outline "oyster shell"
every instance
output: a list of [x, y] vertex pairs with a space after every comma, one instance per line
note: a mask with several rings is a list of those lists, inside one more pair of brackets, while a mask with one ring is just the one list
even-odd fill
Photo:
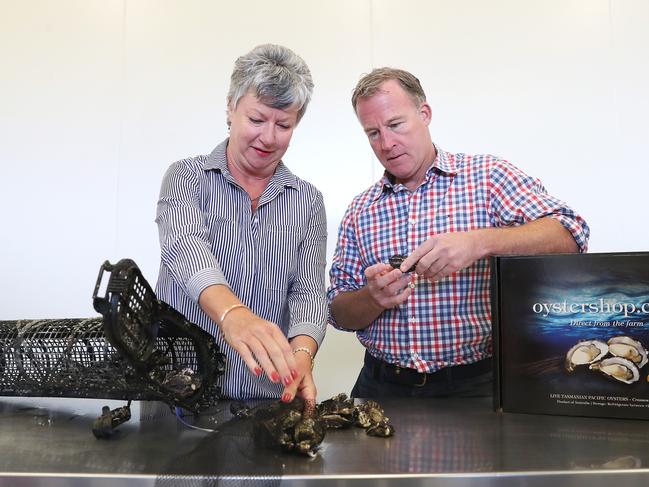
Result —
[[290, 403], [278, 402], [260, 406], [251, 411], [245, 412], [237, 409], [239, 417], [252, 417], [253, 437], [256, 444], [263, 447], [278, 447], [285, 451], [301, 453], [310, 456], [315, 456], [325, 436], [325, 426], [315, 413], [315, 404], [296, 398]]
[[[406, 255], [399, 254], [395, 254], [389, 258], [389, 265], [396, 269], [398, 269], [408, 256]], [[416, 265], [412, 265], [406, 272], [410, 273], [415, 271]]]
[[565, 362], [565, 367], [568, 372], [572, 372], [576, 366], [591, 364], [603, 358], [608, 352], [609, 348], [607, 344], [599, 340], [585, 340], [579, 342], [575, 345], [567, 352]]
[[384, 418], [378, 423], [371, 424], [366, 430], [366, 434], [370, 436], [382, 437], [386, 438], [394, 435], [395, 430], [392, 424], [390, 424], [388, 418]]
[[597, 370], [611, 378], [628, 384], [638, 381], [640, 376], [638, 367], [631, 361], [620, 357], [611, 357], [592, 364], [588, 367], [592, 370]]
[[617, 336], [608, 340], [609, 353], [614, 356], [624, 358], [630, 360], [636, 364], [638, 368], [642, 368], [648, 361], [647, 352], [641, 343], [628, 336]]
[[321, 419], [324, 421], [326, 428], [331, 429], [335, 429], [344, 428], [352, 425], [354, 417], [355, 408], [353, 399], [348, 398], [345, 393], [341, 393], [328, 400], [324, 401], [317, 406], [317, 411]]

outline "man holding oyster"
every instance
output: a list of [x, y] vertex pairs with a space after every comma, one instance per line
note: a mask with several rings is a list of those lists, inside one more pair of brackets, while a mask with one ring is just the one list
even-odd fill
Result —
[[389, 397], [484, 396], [492, 393], [490, 298], [488, 256], [500, 254], [527, 254], [586, 251], [589, 234], [587, 223], [563, 202], [547, 194], [540, 181], [527, 175], [508, 162], [490, 155], [452, 154], [433, 144], [428, 128], [432, 113], [420, 83], [410, 72], [382, 67], [361, 78], [354, 91], [351, 102], [376, 156], [386, 170], [382, 179], [353, 199], [343, 218], [330, 274], [331, 284], [328, 293], [330, 308], [329, 322], [339, 329], [354, 331], [366, 349], [364, 366], [351, 393], [356, 397]]

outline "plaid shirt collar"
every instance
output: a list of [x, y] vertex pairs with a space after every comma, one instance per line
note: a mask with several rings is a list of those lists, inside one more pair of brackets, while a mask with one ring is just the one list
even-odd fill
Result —
[[[227, 163], [226, 150], [229, 138], [218, 145], [209, 155], [203, 167], [204, 171], [216, 170], [222, 173], [228, 181], [235, 182], [234, 178], [229, 170]], [[280, 160], [270, 181], [269, 185], [275, 186], [279, 189], [283, 189], [287, 187], [300, 190], [295, 175], [288, 169], [284, 163]]]
[[[446, 176], [453, 176], [457, 173], [459, 169], [451, 155], [443, 150], [434, 143], [436, 153], [436, 157], [427, 171], [423, 184], [427, 184], [431, 181], [435, 174]], [[373, 194], [369, 197], [373, 200], [378, 200], [385, 192], [397, 192], [407, 189], [402, 185], [394, 182], [391, 175], [385, 170], [383, 176], [375, 185]]]

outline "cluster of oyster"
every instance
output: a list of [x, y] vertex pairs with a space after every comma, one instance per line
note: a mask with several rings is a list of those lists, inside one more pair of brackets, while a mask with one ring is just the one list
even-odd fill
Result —
[[321, 419], [324, 423], [327, 429], [336, 429], [345, 428], [353, 425], [365, 429], [366, 433], [371, 436], [382, 437], [391, 437], [394, 433], [394, 428], [385, 414], [383, 409], [376, 401], [370, 400], [358, 405], [354, 405], [354, 400], [341, 393], [328, 400], [324, 401], [317, 406], [318, 414]]
[[566, 354], [565, 367], [568, 372], [573, 372], [577, 366], [587, 366], [591, 370], [597, 371], [612, 379], [628, 384], [638, 381], [640, 377], [640, 369], [648, 363], [647, 350], [639, 341], [627, 336], [614, 336], [606, 342], [599, 340], [583, 340], [574, 345]]
[[232, 403], [231, 412], [240, 418], [251, 418], [255, 443], [263, 447], [278, 448], [286, 451], [315, 456], [320, 445], [324, 439], [326, 430], [343, 428], [353, 425], [364, 428], [369, 436], [388, 437], [394, 435], [394, 429], [379, 404], [374, 401], [368, 401], [359, 405], [354, 405], [354, 401], [343, 393], [319, 404], [308, 403], [297, 397], [290, 403], [275, 402], [250, 409], [244, 403]]

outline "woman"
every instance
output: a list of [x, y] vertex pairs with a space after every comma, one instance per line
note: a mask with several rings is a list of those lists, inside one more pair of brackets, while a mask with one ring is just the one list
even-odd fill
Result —
[[178, 161], [169, 168], [164, 178], [157, 210], [161, 247], [161, 266], [156, 292], [158, 297], [213, 334], [227, 358], [227, 369], [221, 385], [223, 396], [234, 399], [279, 398], [289, 403], [297, 394], [310, 402], [316, 399], [316, 390], [311, 371], [314, 357], [325, 333], [327, 307], [324, 291], [326, 221], [322, 195], [315, 187], [293, 175], [281, 160], [311, 97], [313, 84], [308, 67], [301, 58], [284, 46], [262, 45], [236, 60], [227, 100], [227, 121], [231, 135], [208, 155]]

